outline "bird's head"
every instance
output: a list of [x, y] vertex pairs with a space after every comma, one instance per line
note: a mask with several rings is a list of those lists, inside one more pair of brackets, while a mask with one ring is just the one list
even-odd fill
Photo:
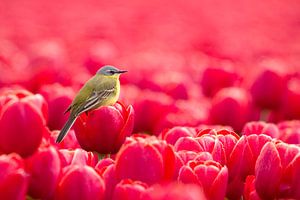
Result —
[[97, 72], [97, 74], [108, 76], [118, 76], [123, 73], [128, 72], [125, 70], [121, 70], [116, 68], [116, 67], [108, 65], [101, 67]]

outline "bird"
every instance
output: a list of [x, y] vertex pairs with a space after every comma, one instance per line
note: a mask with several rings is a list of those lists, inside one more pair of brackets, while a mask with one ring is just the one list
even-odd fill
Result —
[[119, 97], [120, 91], [120, 83], [119, 78], [121, 74], [127, 72], [127, 70], [120, 70], [113, 66], [109, 65], [105, 65], [98, 70], [95, 75], [86, 82], [76, 95], [72, 102], [65, 112], [65, 114], [69, 112], [71, 113], [67, 121], [64, 125], [59, 134], [56, 140], [56, 143], [60, 143], [64, 138], [80, 114], [84, 113], [88, 114], [89, 111], [99, 108], [101, 106], [107, 106], [112, 105], [116, 103]]

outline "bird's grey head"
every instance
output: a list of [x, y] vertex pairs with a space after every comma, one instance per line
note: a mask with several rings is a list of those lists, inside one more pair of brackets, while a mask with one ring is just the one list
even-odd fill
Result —
[[126, 70], [120, 70], [113, 66], [107, 65], [102, 67], [97, 71], [97, 75], [98, 74], [109, 76], [120, 74], [127, 72]]

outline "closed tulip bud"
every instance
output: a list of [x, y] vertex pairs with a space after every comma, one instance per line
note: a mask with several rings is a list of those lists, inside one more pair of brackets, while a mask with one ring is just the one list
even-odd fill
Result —
[[218, 163], [214, 161], [191, 161], [186, 165], [181, 168], [178, 179], [179, 180], [185, 183], [193, 183], [198, 184], [202, 186], [207, 198], [211, 200], [220, 200], [225, 198], [226, 191], [228, 178], [228, 171], [226, 166], [222, 166]]
[[24, 165], [23, 161], [18, 155], [14, 154], [9, 154], [11, 155], [1, 155], [0, 158], [0, 195], [1, 199], [10, 200], [25, 200], [28, 184], [28, 176], [25, 171], [24, 169]]
[[130, 135], [132, 132], [134, 120], [134, 112], [132, 106], [124, 107], [122, 104], [118, 103], [113, 106], [103, 106], [96, 110], [90, 112], [87, 116], [82, 114], [77, 120], [75, 124], [75, 132], [79, 143], [82, 148], [88, 151], [96, 151], [101, 154], [113, 154], [117, 152], [123, 143], [126, 137]]
[[231, 88], [225, 88], [221, 90], [213, 97], [212, 102], [212, 107], [211, 107], [209, 119], [212, 124], [228, 125], [232, 127], [236, 131], [240, 131], [250, 116], [250, 98], [247, 92], [241, 88], [233, 87]]
[[174, 175], [175, 171], [175, 164], [176, 160], [174, 152], [171, 146], [164, 141], [158, 140], [154, 137], [146, 138], [132, 138], [128, 138], [124, 145], [118, 153], [116, 157], [116, 174], [119, 179], [129, 179], [136, 180], [144, 182], [148, 184], [153, 184], [161, 181], [168, 180], [172, 179]]
[[74, 92], [71, 88], [67, 87], [64, 87], [59, 84], [55, 83], [57, 84], [47, 85], [43, 86], [39, 91], [40, 94], [44, 97], [48, 104], [48, 109], [49, 117], [48, 122], [47, 124], [50, 130], [57, 130], [61, 129], [68, 118], [68, 116], [64, 114], [64, 113], [66, 109], [71, 103], [74, 96]]
[[88, 166], [76, 165], [72, 165], [65, 168], [57, 187], [55, 195], [55, 200], [79, 200], [83, 199], [96, 200], [100, 200], [104, 199], [104, 193], [105, 187], [103, 179], [98, 175], [94, 169]]
[[251, 87], [250, 91], [253, 98], [254, 103], [258, 106], [265, 109], [276, 109], [280, 107], [282, 103], [282, 98], [284, 95], [287, 86], [286, 85], [286, 79], [284, 75], [276, 70], [270, 69], [264, 69], [266, 70], [262, 71], [254, 81]]
[[287, 198], [293, 198], [297, 199], [300, 197], [298, 192], [299, 184], [299, 166], [300, 148], [297, 146], [287, 144], [280, 142], [277, 143], [273, 142], [268, 142], [263, 147], [260, 154], [257, 159], [255, 167], [255, 187], [258, 194], [262, 199]]
[[162, 132], [160, 136], [162, 137], [162, 139], [166, 140], [166, 142], [170, 144], [175, 145], [176, 142], [179, 138], [184, 137], [191, 136], [195, 136], [196, 134], [196, 130], [194, 128], [184, 127], [177, 126], [170, 129], [168, 129]]
[[257, 122], [249, 122], [244, 125], [243, 132], [242, 130], [243, 135], [247, 135], [256, 134], [258, 135], [263, 134], [270, 136], [273, 138], [278, 138], [280, 133], [279, 134], [279, 130], [275, 124], [263, 122], [264, 121], [259, 121]]
[[209, 67], [204, 70], [201, 80], [202, 91], [205, 96], [211, 97], [215, 94], [221, 89], [227, 87], [233, 86], [238, 82], [239, 78], [238, 74], [232, 69], [226, 68], [228, 69], [222, 68]]
[[30, 175], [29, 187], [29, 191], [28, 193], [31, 197], [39, 199], [47, 199], [53, 197], [61, 170], [61, 165], [59, 155], [57, 151], [54, 147], [51, 146], [47, 147], [42, 147], [32, 156], [25, 161], [27, 171]]
[[0, 122], [0, 148], [2, 152], [7, 153], [15, 152], [19, 154], [24, 157], [32, 155], [36, 151], [42, 140], [42, 137], [45, 130], [46, 119], [45, 118], [45, 106], [43, 98], [39, 95], [28, 95], [21, 98], [14, 98], [6, 103], [1, 109]]
[[133, 181], [129, 179], [125, 179], [116, 185], [113, 196], [112, 200], [141, 200], [143, 195], [148, 187], [145, 183], [137, 181]]

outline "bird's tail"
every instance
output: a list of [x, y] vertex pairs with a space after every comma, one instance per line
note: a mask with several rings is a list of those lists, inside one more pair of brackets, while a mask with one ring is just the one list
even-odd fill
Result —
[[66, 135], [74, 123], [77, 117], [73, 116], [70, 116], [69, 118], [62, 129], [61, 130], [56, 140], [56, 143], [60, 143]]

